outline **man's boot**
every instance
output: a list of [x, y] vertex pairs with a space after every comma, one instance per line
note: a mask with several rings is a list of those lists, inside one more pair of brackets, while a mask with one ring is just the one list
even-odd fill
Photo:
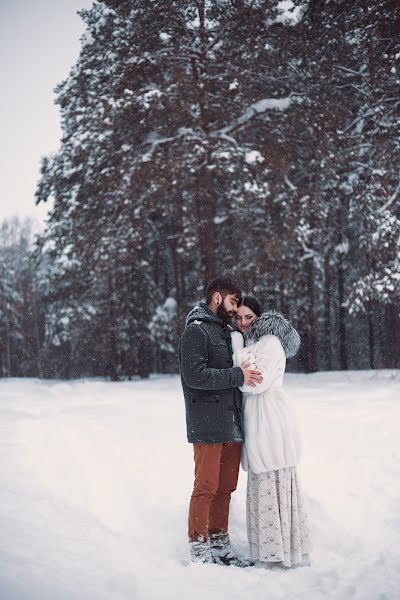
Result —
[[243, 568], [255, 565], [252, 561], [240, 558], [234, 552], [232, 548], [228, 532], [219, 532], [210, 534], [210, 540], [211, 554], [213, 562], [217, 564], [229, 566], [231, 565]]
[[190, 551], [190, 558], [192, 562], [197, 563], [211, 564], [214, 562], [211, 553], [210, 544], [210, 540], [205, 540], [202, 536], [197, 540], [193, 541], [189, 541]]

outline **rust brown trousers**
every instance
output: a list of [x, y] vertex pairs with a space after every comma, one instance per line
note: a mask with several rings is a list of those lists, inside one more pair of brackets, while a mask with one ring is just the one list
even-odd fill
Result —
[[188, 533], [190, 541], [202, 539], [207, 540], [209, 533], [226, 532], [228, 528], [229, 509], [231, 494], [237, 487], [241, 448], [241, 443], [224, 443], [220, 444], [194, 444], [195, 480], [189, 508]]

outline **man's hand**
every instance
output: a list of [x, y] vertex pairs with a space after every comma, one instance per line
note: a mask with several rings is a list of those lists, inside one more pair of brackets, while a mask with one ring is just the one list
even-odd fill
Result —
[[240, 368], [242, 369], [244, 376], [244, 384], [253, 387], [262, 382], [263, 378], [260, 371], [256, 370], [249, 369], [250, 363], [243, 363]]

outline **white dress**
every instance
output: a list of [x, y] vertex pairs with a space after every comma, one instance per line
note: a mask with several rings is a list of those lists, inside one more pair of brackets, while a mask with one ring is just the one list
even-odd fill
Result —
[[279, 338], [274, 335], [264, 335], [257, 341], [243, 348], [243, 336], [235, 331], [232, 335], [233, 357], [235, 366], [240, 366], [244, 361], [249, 362], [262, 372], [263, 381], [255, 387], [243, 386], [243, 413], [245, 442], [242, 448], [242, 467], [248, 471], [247, 496], [247, 532], [252, 558], [264, 562], [280, 563], [288, 567], [301, 564], [308, 564], [310, 548], [308, 525], [296, 468], [300, 455], [300, 441], [296, 425], [296, 421], [283, 390], [283, 377], [286, 365], [286, 357]]

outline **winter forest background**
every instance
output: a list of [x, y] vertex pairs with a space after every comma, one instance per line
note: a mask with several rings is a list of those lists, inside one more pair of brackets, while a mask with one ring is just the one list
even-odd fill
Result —
[[113, 379], [177, 370], [176, 347], [187, 311], [203, 296], [203, 283], [220, 272], [236, 277], [245, 292], [255, 294], [266, 308], [276, 307], [290, 317], [302, 336], [301, 354], [291, 362], [291, 369], [303, 371], [400, 367], [400, 137], [400, 6], [398, 0], [317, 0], [285, 2], [261, 0], [100, 0], [80, 14], [88, 27], [81, 41], [81, 53], [67, 80], [56, 87], [56, 100], [61, 112], [63, 138], [58, 154], [43, 158], [36, 202], [52, 204], [45, 229], [35, 236], [29, 221], [7, 220], [0, 227], [0, 376], [29, 376], [50, 377], [109, 376]]

